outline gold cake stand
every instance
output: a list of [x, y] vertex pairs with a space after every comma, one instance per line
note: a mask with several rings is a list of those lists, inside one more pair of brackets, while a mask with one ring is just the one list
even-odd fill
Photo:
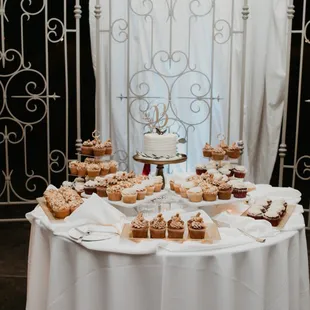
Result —
[[162, 189], [166, 188], [165, 187], [164, 167], [164, 165], [177, 164], [185, 162], [187, 159], [187, 155], [183, 154], [179, 154], [182, 156], [180, 158], [172, 160], [160, 160], [143, 158], [136, 154], [136, 155], [133, 156], [133, 159], [138, 162], [140, 162], [146, 164], [150, 164], [157, 165], [156, 174], [156, 176], [162, 176], [163, 180], [163, 185]]

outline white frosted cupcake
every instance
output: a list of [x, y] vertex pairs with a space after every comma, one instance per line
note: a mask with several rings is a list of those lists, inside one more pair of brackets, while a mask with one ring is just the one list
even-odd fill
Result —
[[154, 185], [155, 187], [154, 192], [160, 192], [162, 190], [163, 182], [163, 177], [161, 176], [155, 176], [152, 180], [154, 181]]
[[132, 188], [126, 188], [121, 191], [122, 196], [122, 199], [124, 203], [132, 204], [136, 203], [137, 198], [137, 194], [136, 189]]
[[220, 173], [219, 172], [217, 169], [213, 168], [209, 169], [207, 171], [209, 175], [212, 175]]
[[201, 202], [203, 198], [203, 193], [201, 187], [192, 187], [194, 188], [190, 188], [187, 192], [188, 199], [192, 202]]
[[194, 187], [195, 187], [195, 183], [190, 181], [188, 182], [186, 182], [182, 184], [180, 189], [180, 193], [183, 198], [188, 198], [187, 193], [188, 190]]
[[241, 179], [245, 178], [245, 176], [247, 172], [246, 168], [244, 166], [240, 166], [238, 165], [234, 167], [234, 176], [237, 178], [243, 178]]
[[183, 183], [184, 182], [179, 181], [175, 181], [174, 184], [174, 189], [175, 193], [180, 194], [181, 187]]
[[147, 181], [142, 182], [142, 185], [144, 185], [146, 189], [147, 192], [146, 193], [147, 196], [153, 195], [154, 194], [155, 186], [154, 181], [150, 180], [145, 180]]
[[143, 200], [145, 197], [147, 193], [147, 191], [145, 187], [146, 186], [144, 186], [141, 184], [136, 184], [138, 185], [134, 185], [133, 187], [136, 191], [137, 195], [137, 200]]

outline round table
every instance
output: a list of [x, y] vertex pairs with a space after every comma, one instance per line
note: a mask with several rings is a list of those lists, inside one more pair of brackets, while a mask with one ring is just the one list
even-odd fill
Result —
[[52, 232], [41, 225], [39, 220], [34, 220], [32, 225], [29, 254], [27, 310], [169, 310], [186, 310], [190, 309], [201, 310], [309, 310], [309, 283], [306, 241], [304, 229], [285, 232], [267, 240], [265, 244], [252, 243], [238, 247], [205, 252], [183, 253], [178, 254], [163, 251], [150, 255], [129, 255], [91, 251], [69, 240], [54, 236]]

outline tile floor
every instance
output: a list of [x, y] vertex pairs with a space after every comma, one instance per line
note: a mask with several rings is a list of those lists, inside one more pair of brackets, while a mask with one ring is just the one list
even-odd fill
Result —
[[[26, 279], [27, 272], [27, 260], [29, 239], [30, 227], [30, 223], [0, 223], [0, 233], [3, 241], [0, 244], [0, 310], [25, 310], [27, 278]], [[310, 258], [310, 231], [308, 234], [308, 253]], [[309, 261], [309, 268], [310, 266], [310, 259]]]

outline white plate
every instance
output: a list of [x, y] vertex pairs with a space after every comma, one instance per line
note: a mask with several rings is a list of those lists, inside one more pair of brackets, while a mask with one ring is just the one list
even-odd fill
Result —
[[[125, 202], [119, 201], [113, 201], [107, 200], [109, 199], [105, 197], [101, 199], [103, 199], [110, 204], [114, 206], [117, 206], [125, 208], [136, 208], [136, 207], [144, 204], [151, 201], [162, 197], [167, 194], [167, 192], [166, 190], [162, 190], [162, 191], [154, 193], [153, 195], [149, 196], [145, 196], [145, 199], [141, 200], [137, 200], [137, 202], [133, 204], [123, 203]], [[82, 193], [81, 197], [88, 198], [92, 196], [84, 193]]]
[[[106, 240], [111, 238], [117, 236], [115, 228], [107, 226], [93, 225], [86, 225], [78, 227], [79, 230], [85, 232], [90, 231], [90, 235], [85, 235], [81, 241], [97, 241]], [[70, 237], [76, 240], [79, 240], [83, 234], [73, 227], [72, 229], [70, 229], [68, 233]]]

